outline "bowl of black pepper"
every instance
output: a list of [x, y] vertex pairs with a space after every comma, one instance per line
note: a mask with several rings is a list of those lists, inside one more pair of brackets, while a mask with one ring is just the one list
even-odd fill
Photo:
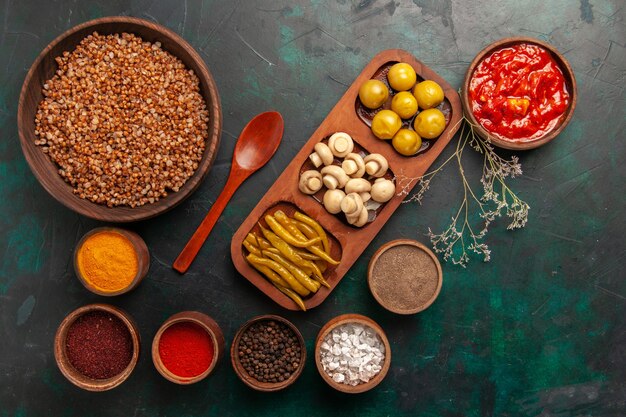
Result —
[[254, 318], [245, 323], [236, 334], [231, 347], [231, 359], [233, 367], [237, 375], [246, 385], [255, 390], [267, 392], [282, 390], [295, 382], [302, 372], [306, 358], [306, 350], [303, 337], [297, 328], [289, 321], [279, 316], [273, 315], [263, 315]]
[[85, 390], [98, 392], [112, 389], [120, 385], [130, 376], [138, 361], [140, 346], [139, 332], [132, 318], [122, 310], [109, 304], [91, 304], [79, 308], [71, 312], [60, 324], [55, 337], [54, 346], [55, 359], [61, 372], [71, 383]]

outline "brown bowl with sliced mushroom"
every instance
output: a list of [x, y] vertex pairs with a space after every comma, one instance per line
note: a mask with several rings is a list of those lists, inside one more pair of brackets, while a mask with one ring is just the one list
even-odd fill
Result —
[[[315, 307], [325, 300], [416, 184], [453, 137], [459, 127], [462, 116], [461, 104], [457, 91], [441, 77], [406, 51], [395, 49], [381, 52], [365, 67], [333, 109], [234, 234], [231, 243], [231, 256], [236, 269], [254, 285], [280, 305], [291, 310], [303, 309], [299, 302], [282, 291], [268, 277], [249, 262], [250, 251], [243, 245], [250, 233], [261, 234], [268, 214], [273, 215], [277, 209], [290, 215], [296, 211], [315, 221], [330, 241], [328, 254], [336, 264], [329, 263], [322, 276], [328, 287], [321, 283], [316, 293], [299, 297], [307, 310]], [[415, 156], [407, 157], [396, 152], [390, 144], [375, 137], [370, 128], [371, 120], [362, 112], [359, 97], [359, 87], [368, 79], [385, 77], [391, 67], [399, 62], [409, 64], [415, 71], [419, 80], [433, 80], [442, 87], [444, 97], [441, 106], [446, 126], [439, 136], [428, 141]], [[291, 241], [306, 246], [294, 248], [312, 253], [295, 231]], [[265, 262], [274, 274], [280, 274], [276, 265]], [[309, 265], [309, 279], [315, 280], [315, 273]], [[284, 208], [288, 208], [293, 211], [288, 214]], [[303, 272], [308, 273], [306, 266]]]

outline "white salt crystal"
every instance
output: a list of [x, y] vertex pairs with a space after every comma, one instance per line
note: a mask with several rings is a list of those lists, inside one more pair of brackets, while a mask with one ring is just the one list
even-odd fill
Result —
[[335, 382], [340, 383], [344, 382], [345, 378], [346, 377], [342, 374], [340, 373], [337, 373], [333, 374], [332, 378]]
[[380, 364], [384, 359], [384, 346], [375, 331], [367, 326], [349, 323], [332, 330], [325, 338], [320, 349], [320, 357], [323, 369], [334, 381], [355, 386], [368, 381], [380, 372], [382, 368]]

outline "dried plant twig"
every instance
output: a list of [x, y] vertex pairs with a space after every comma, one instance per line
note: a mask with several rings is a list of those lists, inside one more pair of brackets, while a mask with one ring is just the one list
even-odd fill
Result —
[[[518, 158], [514, 155], [508, 161], [497, 154], [489, 140], [484, 139], [475, 133], [474, 127], [467, 119], [463, 117], [460, 137], [455, 150], [439, 167], [418, 178], [408, 178], [400, 176], [396, 178], [400, 196], [407, 196], [413, 184], [419, 180], [419, 191], [406, 199], [403, 203], [416, 202], [421, 203], [434, 177], [451, 161], [456, 161], [463, 186], [463, 199], [449, 226], [442, 233], [434, 233], [429, 227], [428, 234], [434, 251], [443, 255], [444, 260], [466, 267], [470, 259], [470, 252], [480, 256], [487, 263], [491, 258], [491, 251], [484, 240], [492, 222], [503, 215], [509, 217], [511, 221], [506, 228], [510, 230], [524, 227], [528, 220], [529, 205], [518, 197], [506, 183], [506, 179], [522, 175], [522, 168]], [[463, 153], [467, 146], [483, 155], [483, 169], [480, 181], [483, 189], [480, 197], [475, 194], [465, 174], [462, 162]], [[478, 232], [471, 223], [470, 206], [475, 207], [482, 222], [481, 228]]]

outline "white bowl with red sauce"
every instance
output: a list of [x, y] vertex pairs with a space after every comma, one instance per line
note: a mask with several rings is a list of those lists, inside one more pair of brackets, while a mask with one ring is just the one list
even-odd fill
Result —
[[552, 46], [537, 39], [524, 37], [502, 39], [491, 44], [478, 53], [467, 70], [461, 93], [461, 99], [466, 117], [473, 126], [475, 132], [498, 147], [514, 150], [526, 150], [536, 148], [550, 142], [562, 131], [572, 118], [577, 100], [577, 89], [574, 74], [567, 60]]

